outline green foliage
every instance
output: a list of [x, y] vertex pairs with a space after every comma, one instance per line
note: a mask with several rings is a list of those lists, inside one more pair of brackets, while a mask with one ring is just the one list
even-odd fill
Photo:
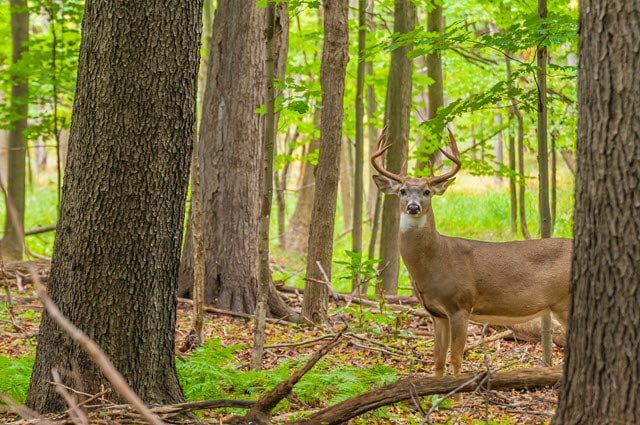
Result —
[[378, 259], [365, 259], [365, 254], [361, 252], [356, 252], [349, 250], [345, 250], [344, 254], [348, 257], [348, 261], [340, 260], [335, 260], [334, 263], [345, 266], [345, 272], [338, 277], [341, 279], [346, 279], [353, 282], [357, 278], [362, 282], [369, 282], [374, 283], [378, 279], [377, 272], [375, 265], [381, 261]]
[[[246, 347], [239, 345], [223, 347], [219, 339], [211, 339], [206, 342], [204, 346], [198, 349], [184, 362], [178, 362], [177, 367], [179, 378], [187, 399], [196, 400], [225, 398], [244, 399], [257, 399], [263, 393], [271, 389], [280, 382], [286, 379], [308, 359], [299, 359], [295, 361], [284, 361], [271, 370], [251, 371], [240, 371], [235, 363], [233, 353]], [[296, 395], [305, 402], [313, 406], [324, 406], [328, 400], [330, 404], [339, 402], [377, 386], [388, 384], [397, 380], [397, 372], [389, 367], [379, 365], [367, 368], [345, 365], [343, 359], [334, 359], [327, 357], [316, 364], [314, 368], [304, 376], [295, 388]]]
[[[8, 99], [12, 78], [27, 79], [29, 86], [29, 102], [31, 106], [29, 112], [30, 124], [26, 135], [29, 140], [43, 139], [49, 140], [55, 137], [60, 128], [69, 128], [76, 76], [78, 55], [81, 36], [80, 28], [85, 2], [76, 0], [65, 0], [60, 2], [42, 1], [30, 2], [30, 30], [28, 51], [17, 64], [10, 64], [11, 55], [0, 49], [0, 93], [6, 98], [0, 105], [0, 128], [9, 128], [11, 120], [18, 118], [11, 109]], [[7, 31], [10, 39], [10, 27], [0, 25], [0, 38], [5, 39]], [[4, 15], [8, 12], [4, 5], [0, 5], [0, 14]]]
[[[0, 376], [3, 376], [0, 380], [0, 393], [5, 394], [17, 403], [22, 404], [25, 402], [27, 395], [31, 373], [35, 359], [34, 355], [16, 358], [9, 358], [0, 355]], [[0, 399], [0, 404], [4, 404]]]
[[395, 370], [387, 366], [381, 365], [365, 368], [349, 365], [344, 362], [336, 362], [327, 359], [319, 362], [313, 370], [306, 374], [296, 386], [296, 395], [312, 406], [332, 405], [369, 390], [373, 388], [395, 382], [398, 378]]

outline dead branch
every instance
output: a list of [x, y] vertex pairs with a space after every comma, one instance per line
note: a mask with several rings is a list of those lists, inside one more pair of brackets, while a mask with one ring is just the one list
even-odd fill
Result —
[[338, 344], [344, 331], [341, 331], [328, 343], [315, 353], [313, 357], [300, 369], [291, 375], [287, 380], [280, 383], [273, 389], [259, 400], [247, 413], [244, 419], [247, 423], [264, 424], [270, 423], [271, 416], [271, 412], [279, 402], [289, 394], [297, 382], [325, 355], [334, 347]]
[[292, 425], [324, 425], [339, 424], [374, 409], [402, 401], [411, 399], [412, 395], [422, 396], [448, 393], [457, 388], [459, 392], [468, 392], [475, 391], [478, 386], [476, 383], [485, 380], [487, 386], [494, 390], [531, 389], [552, 386], [558, 383], [562, 377], [562, 366], [540, 368], [511, 370], [492, 374], [487, 380], [487, 372], [477, 374], [467, 373], [456, 376], [415, 376], [403, 379], [380, 388], [369, 391], [317, 412], [306, 418], [288, 423]]

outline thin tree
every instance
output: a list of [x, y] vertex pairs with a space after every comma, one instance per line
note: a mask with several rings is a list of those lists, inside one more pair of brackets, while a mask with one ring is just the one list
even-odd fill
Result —
[[[540, 232], [542, 238], [550, 238], [552, 233], [550, 208], [549, 199], [549, 182], [547, 128], [547, 77], [546, 73], [548, 56], [546, 44], [542, 43], [538, 47], [537, 53], [538, 113], [538, 157], [539, 179], [539, 212]], [[541, 318], [541, 334], [543, 360], [549, 367], [552, 363], [552, 349], [551, 318], [548, 313]], [[546, 0], [538, 0], [538, 18], [544, 21], [547, 17], [547, 5]], [[542, 23], [540, 27], [541, 32], [545, 32], [546, 24]]]
[[[399, 47], [392, 51], [387, 90], [387, 100], [385, 118], [391, 148], [388, 150], [386, 168], [393, 172], [399, 172], [405, 162], [407, 157], [411, 107], [412, 75], [412, 61], [407, 55], [411, 49], [409, 45]], [[397, 197], [387, 196], [383, 200], [380, 254], [380, 275], [382, 282], [382, 291], [386, 294], [396, 294], [398, 289], [398, 279], [400, 259], [397, 243], [397, 238], [399, 223], [399, 210]], [[415, 17], [415, 6], [411, 0], [395, 0], [394, 23], [394, 34], [405, 34], [413, 30]]]
[[[24, 132], [27, 128], [29, 87], [27, 76], [23, 74], [14, 73], [11, 77], [11, 107], [13, 119], [11, 123], [8, 140], [8, 182], [3, 182], [6, 186], [7, 192], [5, 200], [8, 211], [13, 210], [14, 214], [7, 214], [7, 217], [14, 215], [17, 220], [6, 219], [4, 226], [4, 235], [0, 242], [0, 256], [6, 259], [22, 260], [23, 242], [21, 236], [24, 230], [25, 192], [25, 164], [27, 143]], [[29, 32], [29, 12], [26, 0], [10, 0], [11, 12], [12, 64], [17, 65], [28, 50]]]
[[[123, 15], [120, 3], [104, 0], [86, 3], [68, 159], [61, 203], [61, 211], [48, 288], [49, 296], [66, 317], [98, 344], [142, 400], [149, 404], [175, 403], [184, 399], [175, 370], [175, 356], [176, 286], [192, 143], [195, 135], [195, 111], [201, 23], [201, 1], [185, 3], [169, 0], [153, 3], [131, 3]], [[52, 383], [51, 371], [57, 369], [63, 384], [93, 395], [111, 385], [83, 350], [44, 313], [41, 322], [35, 361], [26, 404], [39, 412], [59, 411], [68, 407]], [[114, 391], [103, 396], [117, 402], [123, 399]], [[111, 16], [119, 16], [118, 25], [112, 25]]]
[[324, 41], [321, 70], [321, 86], [323, 90], [322, 105], [320, 149], [318, 163], [316, 170], [316, 185], [310, 229], [306, 273], [306, 280], [302, 313], [303, 319], [317, 323], [326, 321], [328, 289], [330, 283], [333, 246], [333, 235], [337, 195], [338, 175], [343, 116], [343, 97], [345, 85], [346, 68], [348, 60], [348, 3], [341, 0], [328, 0], [323, 3], [325, 16], [324, 23]]
[[585, 0], [580, 3], [579, 36], [577, 169], [576, 178], [574, 229], [574, 247], [571, 289], [572, 298], [563, 378], [559, 393], [559, 404], [552, 424], [640, 424], [640, 329], [637, 325], [640, 314], [640, 292], [637, 285], [640, 272], [640, 219], [638, 197], [638, 183], [640, 179], [640, 137], [638, 122], [640, 114], [640, 57], [637, 53], [640, 36], [640, 3], [621, 0]]
[[[354, 169], [354, 185], [352, 246], [353, 253], [362, 253], [363, 207], [364, 195], [363, 179], [364, 151], [364, 97], [365, 63], [366, 35], [367, 31], [366, 22], [366, 16], [367, 0], [358, 0], [358, 53], [356, 95], [355, 107], [356, 123]], [[360, 290], [361, 280], [361, 276], [355, 275], [352, 282], [352, 289], [355, 291]]]
[[259, 278], [256, 305], [254, 339], [254, 344], [251, 356], [251, 369], [260, 370], [264, 347], [264, 337], [269, 287], [271, 280], [270, 266], [269, 261], [270, 257], [269, 253], [270, 217], [273, 194], [273, 177], [274, 143], [276, 133], [274, 104], [275, 100], [274, 82], [275, 74], [275, 12], [276, 6], [273, 0], [267, 2], [265, 21], [266, 32], [265, 49], [265, 128], [263, 144], [263, 170], [264, 176], [263, 181], [262, 202], [260, 216], [260, 232], [259, 251], [260, 257]]
[[[444, 84], [442, 60], [442, 53], [440, 49], [435, 49], [426, 54], [427, 77], [434, 82], [428, 88], [428, 100], [427, 121], [435, 118], [438, 110], [444, 106]], [[443, 7], [441, 3], [434, 2], [433, 9], [427, 14], [427, 31], [431, 33], [442, 33], [444, 20], [443, 15]], [[439, 149], [428, 157], [430, 158], [428, 162], [433, 169], [439, 159]], [[418, 167], [423, 169], [425, 164], [418, 163]]]

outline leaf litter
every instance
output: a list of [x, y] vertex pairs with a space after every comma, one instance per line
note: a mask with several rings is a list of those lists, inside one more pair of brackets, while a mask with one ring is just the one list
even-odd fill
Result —
[[[274, 412], [273, 423], [282, 423], [354, 395], [348, 391], [363, 391], [385, 382], [378, 375], [388, 373], [388, 381], [417, 374], [431, 374], [433, 369], [433, 331], [430, 321], [415, 306], [400, 311], [355, 304], [347, 308], [331, 304], [329, 313], [334, 325], [301, 326], [282, 322], [268, 322], [265, 331], [265, 353], [262, 368], [275, 373], [281, 365], [297, 365], [314, 354], [333, 334], [347, 327], [343, 341], [326, 356], [317, 367], [323, 368], [320, 374], [331, 380], [335, 370], [355, 370], [370, 371], [375, 378], [366, 379], [366, 372], [352, 378], [345, 372], [345, 379], [354, 381], [344, 394], [337, 394], [332, 382], [316, 381], [305, 384], [317, 387], [316, 396], [311, 403], [298, 396], [297, 389]], [[552, 418], [557, 402], [557, 390], [553, 388], [531, 391], [493, 391], [484, 389], [464, 395], [463, 402], [457, 405], [436, 396], [424, 397], [375, 410], [352, 420], [348, 424], [548, 424]], [[34, 356], [40, 315], [43, 308], [33, 292], [33, 281], [24, 265], [5, 265], [0, 302], [0, 356], [10, 359]], [[481, 372], [488, 369], [544, 367], [540, 344], [503, 339], [482, 343], [501, 330], [487, 330], [476, 324], [470, 324], [466, 347], [473, 346], [465, 355], [462, 372]], [[230, 365], [240, 373], [248, 373], [253, 339], [253, 320], [207, 311], [205, 315], [205, 340], [218, 339], [221, 347], [232, 347]], [[178, 362], [188, 362], [194, 351], [188, 344], [192, 321], [192, 303], [188, 300], [178, 300], [175, 340]], [[219, 423], [230, 416], [230, 410], [205, 410], [199, 413], [204, 421]], [[46, 262], [38, 262], [36, 269], [43, 280], [47, 279], [48, 269]], [[554, 365], [563, 362], [563, 349], [554, 346]], [[4, 423], [15, 417], [5, 412], [0, 405], [0, 422]], [[261, 392], [271, 388], [257, 388], [250, 398], [256, 400]], [[295, 305], [301, 299], [293, 297], [289, 301]]]

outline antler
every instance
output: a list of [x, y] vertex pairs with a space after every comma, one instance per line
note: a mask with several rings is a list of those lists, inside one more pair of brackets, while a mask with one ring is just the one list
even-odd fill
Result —
[[454, 167], [446, 173], [438, 176], [432, 176], [428, 179], [430, 184], [437, 183], [450, 179], [459, 171], [461, 167], [460, 154], [453, 134], [449, 128], [446, 128], [449, 134], [449, 138], [452, 154], [450, 154], [440, 147], [440, 152], [454, 163]]
[[386, 143], [385, 133], [386, 131], [386, 125], [382, 131], [379, 137], [377, 142], [376, 149], [371, 156], [370, 160], [373, 167], [382, 175], [388, 178], [397, 182], [402, 182], [404, 178], [403, 174], [397, 174], [390, 172], [384, 168], [382, 164], [378, 163], [378, 159], [392, 146]]

